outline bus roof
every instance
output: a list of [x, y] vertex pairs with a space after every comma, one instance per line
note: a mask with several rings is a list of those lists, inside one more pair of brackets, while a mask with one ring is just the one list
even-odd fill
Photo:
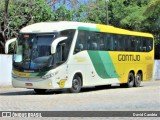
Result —
[[104, 32], [118, 34], [131, 35], [136, 36], [153, 37], [153, 35], [148, 33], [132, 31], [127, 30], [115, 27], [108, 25], [96, 24], [90, 23], [74, 22], [65, 21], [62, 21], [58, 22], [46, 22], [36, 23], [25, 27], [21, 29], [20, 33], [48, 33], [57, 32], [68, 29], [75, 29], [91, 31]]

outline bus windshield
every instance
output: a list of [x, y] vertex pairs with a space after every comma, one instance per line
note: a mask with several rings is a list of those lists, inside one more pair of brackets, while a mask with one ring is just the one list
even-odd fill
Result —
[[18, 38], [17, 43], [18, 41], [18, 46], [15, 52], [13, 59], [13, 67], [22, 71], [26, 70], [33, 71], [40, 71], [48, 69], [52, 67], [53, 67], [54, 63], [54, 55], [51, 54], [51, 45], [54, 39], [55, 40], [57, 38], [57, 34], [55, 33], [53, 34], [21, 34]]

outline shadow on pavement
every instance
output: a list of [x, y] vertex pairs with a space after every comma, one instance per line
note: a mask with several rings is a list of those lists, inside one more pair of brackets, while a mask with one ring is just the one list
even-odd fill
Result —
[[[50, 95], [65, 94], [73, 94], [69, 92], [68, 89], [58, 90], [49, 90], [44, 94], [37, 94], [33, 91], [35, 90], [30, 89], [32, 90], [30, 90], [27, 89], [23, 91], [19, 90], [19, 91], [17, 90], [13, 92], [6, 92], [0, 93], [0, 96], [14, 96], [19, 95], [17, 96], [22, 95]], [[118, 86], [98, 86], [94, 87], [90, 87], [82, 88], [81, 92], [79, 93], [91, 92], [103, 90], [120, 89], [122, 88], [127, 89], [129, 88], [126, 88]], [[134, 87], [132, 88], [136, 88], [138, 87]], [[14, 90], [14, 88], [11, 89]], [[139, 86], [142, 87], [144, 86]]]

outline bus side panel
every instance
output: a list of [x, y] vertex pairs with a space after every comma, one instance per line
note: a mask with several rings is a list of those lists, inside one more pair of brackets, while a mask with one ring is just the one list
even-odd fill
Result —
[[121, 83], [127, 83], [128, 79], [128, 75], [130, 71], [134, 71], [135, 77], [136, 75], [139, 71], [142, 71], [143, 80], [148, 80], [152, 79], [153, 69], [154, 60], [153, 51], [151, 52], [144, 52], [146, 53], [140, 52], [109, 52], [114, 65], [115, 65], [115, 68], [117, 72], [120, 76], [120, 78], [119, 79]]
[[83, 51], [73, 55], [73, 56], [72, 60], [69, 63], [70, 68], [70, 72], [68, 73], [74, 73], [74, 74], [78, 72], [82, 73], [83, 79], [83, 86], [92, 86], [108, 84], [119, 83], [118, 77], [119, 77], [116, 72], [114, 68], [114, 66], [111, 61], [110, 57], [107, 51]]

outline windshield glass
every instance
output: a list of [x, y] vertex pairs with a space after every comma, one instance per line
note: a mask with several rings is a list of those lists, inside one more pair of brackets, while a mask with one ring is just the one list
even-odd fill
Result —
[[51, 55], [51, 45], [54, 39], [55, 40], [57, 36], [56, 32], [55, 34], [43, 34], [39, 35], [35, 34], [21, 34], [18, 38], [18, 47], [14, 55], [13, 62], [13, 67], [22, 71], [25, 70], [42, 71], [43, 68], [43, 70], [48, 69], [51, 67], [53, 67], [54, 59], [54, 55]]

